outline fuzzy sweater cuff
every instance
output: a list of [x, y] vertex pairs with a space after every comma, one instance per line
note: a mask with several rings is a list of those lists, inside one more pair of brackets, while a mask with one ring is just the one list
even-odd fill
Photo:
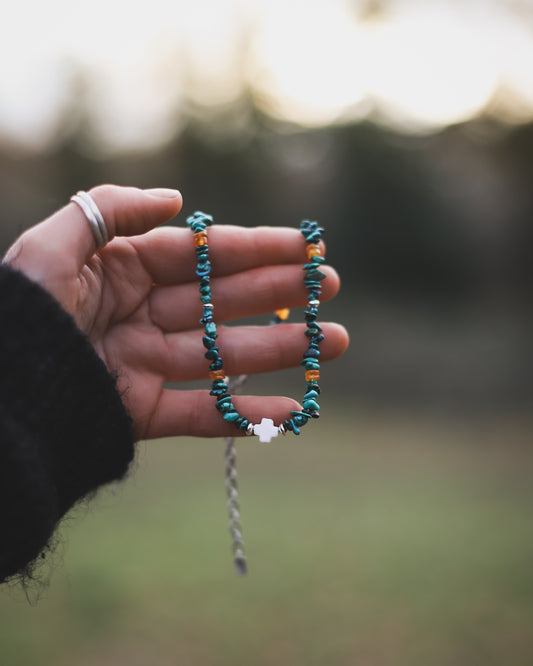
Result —
[[62, 516], [80, 499], [103, 484], [123, 477], [134, 455], [134, 446], [131, 421], [116, 390], [115, 381], [85, 336], [51, 295], [20, 273], [4, 265], [0, 265], [0, 581], [21, 571], [42, 551]]

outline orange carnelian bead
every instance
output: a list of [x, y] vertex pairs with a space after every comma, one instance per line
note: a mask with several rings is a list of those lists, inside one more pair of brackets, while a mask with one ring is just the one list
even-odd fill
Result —
[[307, 382], [314, 381], [318, 381], [320, 377], [320, 371], [318, 370], [307, 370], [305, 374], [305, 378]]
[[225, 378], [225, 374], [223, 370], [213, 370], [215, 371], [210, 371], [209, 374], [210, 378], [214, 381], [219, 380], [224, 380]]
[[290, 314], [290, 309], [288, 308], [285, 308], [281, 309], [275, 310], [275, 315], [281, 320], [287, 320]]
[[193, 234], [194, 243], [195, 247], [206, 245], [208, 240], [207, 233], [206, 233], [202, 231], [197, 233]]
[[306, 248], [308, 258], [310, 259], [314, 256], [321, 256], [322, 252], [320, 246], [317, 244], [308, 244]]

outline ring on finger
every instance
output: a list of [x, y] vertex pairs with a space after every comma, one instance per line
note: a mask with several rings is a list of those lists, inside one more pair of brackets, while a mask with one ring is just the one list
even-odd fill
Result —
[[71, 201], [75, 202], [81, 208], [87, 219], [91, 228], [96, 244], [98, 250], [102, 249], [109, 240], [109, 234], [103, 217], [98, 207], [90, 195], [84, 191], [79, 191], [71, 197]]

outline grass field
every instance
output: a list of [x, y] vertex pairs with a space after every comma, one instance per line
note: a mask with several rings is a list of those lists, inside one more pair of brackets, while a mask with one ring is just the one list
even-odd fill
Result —
[[533, 423], [521, 420], [488, 418], [461, 422], [439, 419], [415, 419], [402, 414], [359, 414], [348, 411], [348, 416], [321, 420], [301, 438], [283, 438], [259, 449], [246, 440], [239, 443], [239, 474], [244, 531], [250, 570], [248, 577], [238, 578], [233, 573], [226, 522], [221, 440], [167, 440], [142, 444], [136, 470], [125, 484], [100, 494], [87, 508], [79, 508], [64, 527], [51, 583], [38, 603], [30, 607], [21, 590], [5, 589], [0, 593], [1, 666], [182, 666], [241, 664], [260, 666], [288, 665], [383, 666], [530, 666], [533, 662]]

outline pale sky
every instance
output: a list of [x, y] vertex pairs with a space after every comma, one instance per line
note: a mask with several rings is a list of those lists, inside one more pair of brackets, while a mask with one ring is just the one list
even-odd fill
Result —
[[523, 2], [529, 17], [510, 12], [506, 0], [391, 0], [383, 13], [368, 13], [369, 0], [197, 0], [187, 3], [182, 0], [91, 0], [91, 4], [67, 0], [21, 0], [10, 5], [0, 24], [0, 139], [11, 143], [44, 148], [53, 140], [62, 111], [75, 105], [73, 81], [82, 76], [86, 108], [95, 135], [107, 150], [139, 149], [162, 144], [179, 126], [180, 107], [185, 94], [204, 106], [230, 104], [246, 82], [270, 114], [308, 127], [372, 116], [381, 122], [407, 131], [427, 131], [470, 118], [490, 106], [514, 122], [533, 119], [533, 3]]

